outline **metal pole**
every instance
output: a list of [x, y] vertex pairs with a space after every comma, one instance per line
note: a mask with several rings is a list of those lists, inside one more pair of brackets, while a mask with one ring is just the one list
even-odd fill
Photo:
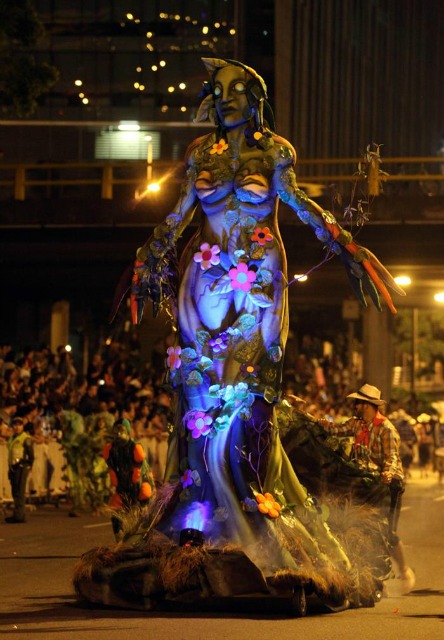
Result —
[[412, 334], [411, 339], [411, 381], [410, 388], [412, 399], [413, 399], [416, 390], [415, 385], [417, 354], [418, 330], [418, 308], [413, 307], [411, 317], [411, 330]]

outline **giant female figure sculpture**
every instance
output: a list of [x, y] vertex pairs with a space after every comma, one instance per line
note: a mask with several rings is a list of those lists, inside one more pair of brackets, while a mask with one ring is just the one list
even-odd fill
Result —
[[[285, 201], [331, 251], [340, 255], [362, 301], [366, 291], [379, 306], [378, 289], [393, 306], [379, 275], [393, 285], [392, 278], [372, 254], [353, 242], [350, 234], [339, 227], [334, 217], [309, 199], [297, 186], [294, 170], [296, 154], [292, 146], [273, 132], [274, 123], [267, 103], [265, 81], [252, 69], [232, 60], [203, 59], [210, 76], [197, 119], [212, 118], [218, 127], [212, 132], [192, 142], [186, 155], [187, 175], [177, 206], [138, 252], [133, 282], [132, 303], [135, 320], [139, 320], [145, 299], [150, 296], [158, 304], [169, 298], [176, 308], [177, 344], [168, 350], [169, 379], [177, 387], [179, 402], [178, 421], [171, 437], [165, 482], [175, 488], [166, 504], [154, 511], [148, 530], [156, 529], [178, 543], [181, 530], [201, 530], [211, 548], [221, 548], [228, 544], [237, 545], [270, 581], [283, 571], [297, 580], [302, 571], [327, 599], [345, 601], [348, 589], [338, 590], [338, 575], [347, 583], [351, 566], [347, 554], [324, 520], [319, 507], [298, 480], [280, 443], [275, 407], [280, 395], [281, 369], [288, 328], [287, 282], [285, 253], [277, 222], [279, 199]], [[180, 257], [178, 299], [172, 300], [171, 270], [177, 241], [199, 207], [202, 211], [199, 226]]]

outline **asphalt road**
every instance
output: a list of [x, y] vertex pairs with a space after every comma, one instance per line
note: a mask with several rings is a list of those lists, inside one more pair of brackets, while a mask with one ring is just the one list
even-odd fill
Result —
[[25, 640], [70, 640], [132, 640], [136, 637], [147, 640], [268, 640], [275, 638], [282, 640], [308, 639], [313, 640], [416, 640], [421, 637], [430, 640], [443, 640], [444, 634], [444, 485], [439, 486], [434, 478], [425, 479], [413, 478], [407, 486], [400, 528], [408, 559], [418, 576], [414, 591], [408, 596], [396, 595], [396, 580], [388, 584], [389, 594], [374, 608], [349, 610], [339, 613], [328, 613], [316, 602], [310, 602], [306, 618], [294, 618], [263, 605], [239, 611], [218, 611], [179, 613], [150, 613], [102, 608], [78, 602], [72, 588], [71, 578], [74, 565], [83, 552], [95, 546], [113, 544], [111, 528], [107, 518], [84, 514], [79, 518], [68, 518], [68, 506], [40, 506], [29, 514], [28, 522], [20, 525], [0, 524], [0, 635]]

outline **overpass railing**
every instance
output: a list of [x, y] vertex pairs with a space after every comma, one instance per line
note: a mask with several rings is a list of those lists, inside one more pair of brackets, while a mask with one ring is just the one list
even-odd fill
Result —
[[[0, 199], [13, 199], [21, 201], [31, 198], [93, 197], [109, 200], [137, 193], [141, 196], [150, 194], [145, 192], [148, 183], [161, 182], [175, 185], [182, 180], [184, 173], [184, 164], [156, 160], [148, 166], [144, 161], [96, 161], [91, 162], [47, 163], [0, 163]], [[406, 193], [431, 196], [444, 195], [444, 157], [405, 157], [383, 158], [384, 175], [379, 166], [372, 168], [362, 166], [362, 158], [311, 159], [298, 161], [297, 170], [299, 184], [314, 198], [334, 188], [342, 194], [348, 193], [355, 184], [363, 191], [367, 190], [370, 195]]]

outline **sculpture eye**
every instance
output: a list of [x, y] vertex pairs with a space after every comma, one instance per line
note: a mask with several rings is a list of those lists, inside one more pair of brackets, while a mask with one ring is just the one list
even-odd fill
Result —
[[215, 97], [219, 97], [222, 93], [222, 88], [220, 86], [216, 85], [214, 89], [213, 93]]
[[243, 93], [245, 93], [246, 89], [246, 86], [244, 82], [240, 81], [235, 83], [234, 88], [235, 91], [240, 94]]

